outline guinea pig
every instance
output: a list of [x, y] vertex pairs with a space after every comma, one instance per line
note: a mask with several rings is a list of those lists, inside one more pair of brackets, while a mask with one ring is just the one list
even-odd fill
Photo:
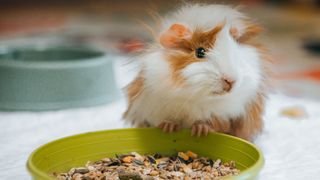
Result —
[[201, 136], [213, 131], [230, 134], [244, 139], [251, 140], [262, 131], [263, 123], [262, 118], [266, 93], [268, 58], [266, 51], [259, 45], [252, 42], [253, 38], [260, 33], [262, 28], [236, 9], [223, 5], [204, 5], [195, 4], [184, 6], [175, 12], [167, 16], [162, 20], [160, 29], [153, 47], [147, 50], [140, 58], [141, 63], [140, 70], [136, 78], [125, 88], [128, 100], [128, 107], [123, 117], [126, 121], [137, 127], [158, 127], [167, 132], [173, 132], [183, 128], [190, 128], [192, 135]]

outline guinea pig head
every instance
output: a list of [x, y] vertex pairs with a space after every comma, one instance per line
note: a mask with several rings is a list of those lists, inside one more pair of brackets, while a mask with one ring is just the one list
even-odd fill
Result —
[[221, 96], [233, 92], [235, 89], [244, 84], [244, 79], [248, 80], [248, 72], [253, 72], [256, 65], [256, 62], [252, 67], [252, 62], [245, 62], [250, 60], [246, 59], [246, 50], [241, 46], [239, 41], [240, 37], [235, 38], [235, 28], [229, 26], [224, 22], [209, 30], [204, 30], [200, 28], [191, 29], [185, 25], [181, 24], [174, 24], [166, 31], [161, 34], [160, 39], [160, 43], [164, 48], [165, 56], [170, 65], [172, 81], [181, 88], [179, 89], [187, 90], [192, 93], [205, 95], [206, 96]]

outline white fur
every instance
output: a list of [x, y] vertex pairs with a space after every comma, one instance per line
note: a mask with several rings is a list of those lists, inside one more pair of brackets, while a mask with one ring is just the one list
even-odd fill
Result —
[[[164, 29], [175, 23], [182, 23], [188, 26], [192, 30], [197, 27], [201, 27], [209, 30], [226, 20], [226, 24], [223, 29], [218, 35], [214, 46], [211, 50], [207, 52], [207, 61], [192, 63], [182, 70], [182, 74], [186, 79], [186, 87], [177, 87], [172, 85], [170, 76], [171, 70], [168, 63], [165, 59], [164, 55], [165, 49], [159, 49], [154, 52], [148, 53], [142, 58], [145, 82], [143, 92], [133, 103], [127, 117], [130, 120], [137, 122], [147, 121], [153, 126], [157, 126], [163, 121], [174, 121], [183, 125], [183, 127], [190, 127], [196, 120], [209, 120], [215, 115], [227, 119], [242, 115], [245, 111], [245, 107], [256, 95], [261, 82], [259, 53], [252, 47], [241, 45], [234, 41], [229, 32], [230, 27], [244, 28], [240, 21], [244, 16], [237, 11], [226, 6], [218, 5], [210, 5], [206, 6], [194, 5], [184, 7], [180, 10], [166, 19], [164, 23]], [[225, 76], [235, 81], [235, 84], [230, 93], [216, 95], [222, 92], [221, 78]]]
[[167, 30], [171, 25], [175, 23], [184, 24], [188, 26], [192, 30], [197, 28], [201, 28], [205, 30], [210, 30], [225, 21], [227, 21], [230, 26], [238, 28], [240, 35], [245, 27], [240, 20], [246, 19], [246, 16], [234, 9], [224, 5], [203, 5], [195, 4], [193, 5], [187, 5], [172, 14], [170, 14], [164, 19], [163, 24], [163, 29], [160, 30], [164, 31]]

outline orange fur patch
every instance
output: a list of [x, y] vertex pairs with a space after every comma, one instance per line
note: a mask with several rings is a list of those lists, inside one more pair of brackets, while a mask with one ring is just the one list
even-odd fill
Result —
[[229, 120], [221, 119], [222, 118], [213, 117], [209, 122], [210, 125], [214, 131], [224, 133], [229, 133], [230, 131], [231, 124]]
[[245, 115], [234, 119], [229, 119], [229, 120], [218, 118], [220, 117], [213, 117], [209, 122], [209, 123], [214, 131], [224, 133], [230, 134], [247, 140], [253, 140], [254, 137], [262, 131], [263, 125], [262, 117], [264, 109], [264, 95], [260, 94], [246, 107], [246, 110]]
[[199, 29], [195, 30], [192, 34], [191, 38], [187, 39], [181, 39], [179, 42], [179, 46], [175, 47], [174, 52], [170, 53], [167, 54], [167, 59], [170, 64], [170, 66], [172, 70], [172, 79], [174, 83], [178, 85], [182, 85], [184, 81], [184, 79], [181, 75], [181, 70], [183, 69], [191, 63], [205, 61], [205, 58], [197, 58], [195, 54], [195, 50], [200, 47], [204, 48], [206, 50], [213, 47], [217, 36], [218, 32], [220, 32], [224, 25], [220, 25], [209, 31], [203, 31]]
[[181, 40], [180, 44], [180, 48], [186, 51], [195, 51], [197, 48], [202, 47], [206, 49], [212, 48], [214, 45], [216, 38], [217, 34], [221, 31], [224, 25], [219, 25], [213, 29], [209, 31], [204, 31], [200, 29], [196, 29], [192, 34], [191, 38], [189, 39], [185, 39]]
[[179, 53], [181, 54], [176, 53], [178, 54], [168, 56], [167, 59], [169, 61], [172, 72], [171, 77], [172, 75], [172, 81], [173, 81], [175, 85], [183, 85], [185, 80], [183, 76], [181, 74], [181, 70], [183, 69], [190, 64], [196, 62], [204, 61], [203, 59], [199, 59], [195, 57], [193, 53]]
[[[140, 71], [140, 72], [136, 78], [128, 85], [125, 88], [127, 93], [128, 101], [128, 107], [126, 111], [123, 116], [123, 118], [126, 118], [134, 100], [141, 94], [143, 89], [144, 85], [143, 71]], [[134, 123], [133, 121], [132, 123]]]
[[250, 40], [254, 37], [255, 37], [263, 31], [263, 28], [258, 25], [247, 20], [244, 20], [243, 22], [245, 25], [245, 29], [242, 31], [245, 31], [241, 34], [239, 34], [239, 30], [235, 27], [233, 27], [230, 29], [230, 33], [233, 37], [236, 40], [240, 43], [244, 43]]
[[260, 94], [258, 94], [255, 100], [252, 102], [247, 106], [245, 115], [242, 117], [237, 118], [232, 121], [231, 125], [230, 134], [248, 140], [252, 141], [254, 137], [262, 131], [263, 126], [263, 122], [262, 117], [264, 110], [264, 103], [265, 99], [264, 95]]
[[232, 37], [236, 40], [239, 38], [239, 32], [237, 28], [233, 27], [230, 29], [230, 33]]

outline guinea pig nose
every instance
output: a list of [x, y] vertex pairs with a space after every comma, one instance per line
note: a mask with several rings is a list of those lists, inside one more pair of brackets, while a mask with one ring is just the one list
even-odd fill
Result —
[[222, 78], [222, 87], [224, 91], [229, 92], [231, 90], [234, 83], [234, 80], [233, 80], [229, 78], [224, 78], [226, 77]]

